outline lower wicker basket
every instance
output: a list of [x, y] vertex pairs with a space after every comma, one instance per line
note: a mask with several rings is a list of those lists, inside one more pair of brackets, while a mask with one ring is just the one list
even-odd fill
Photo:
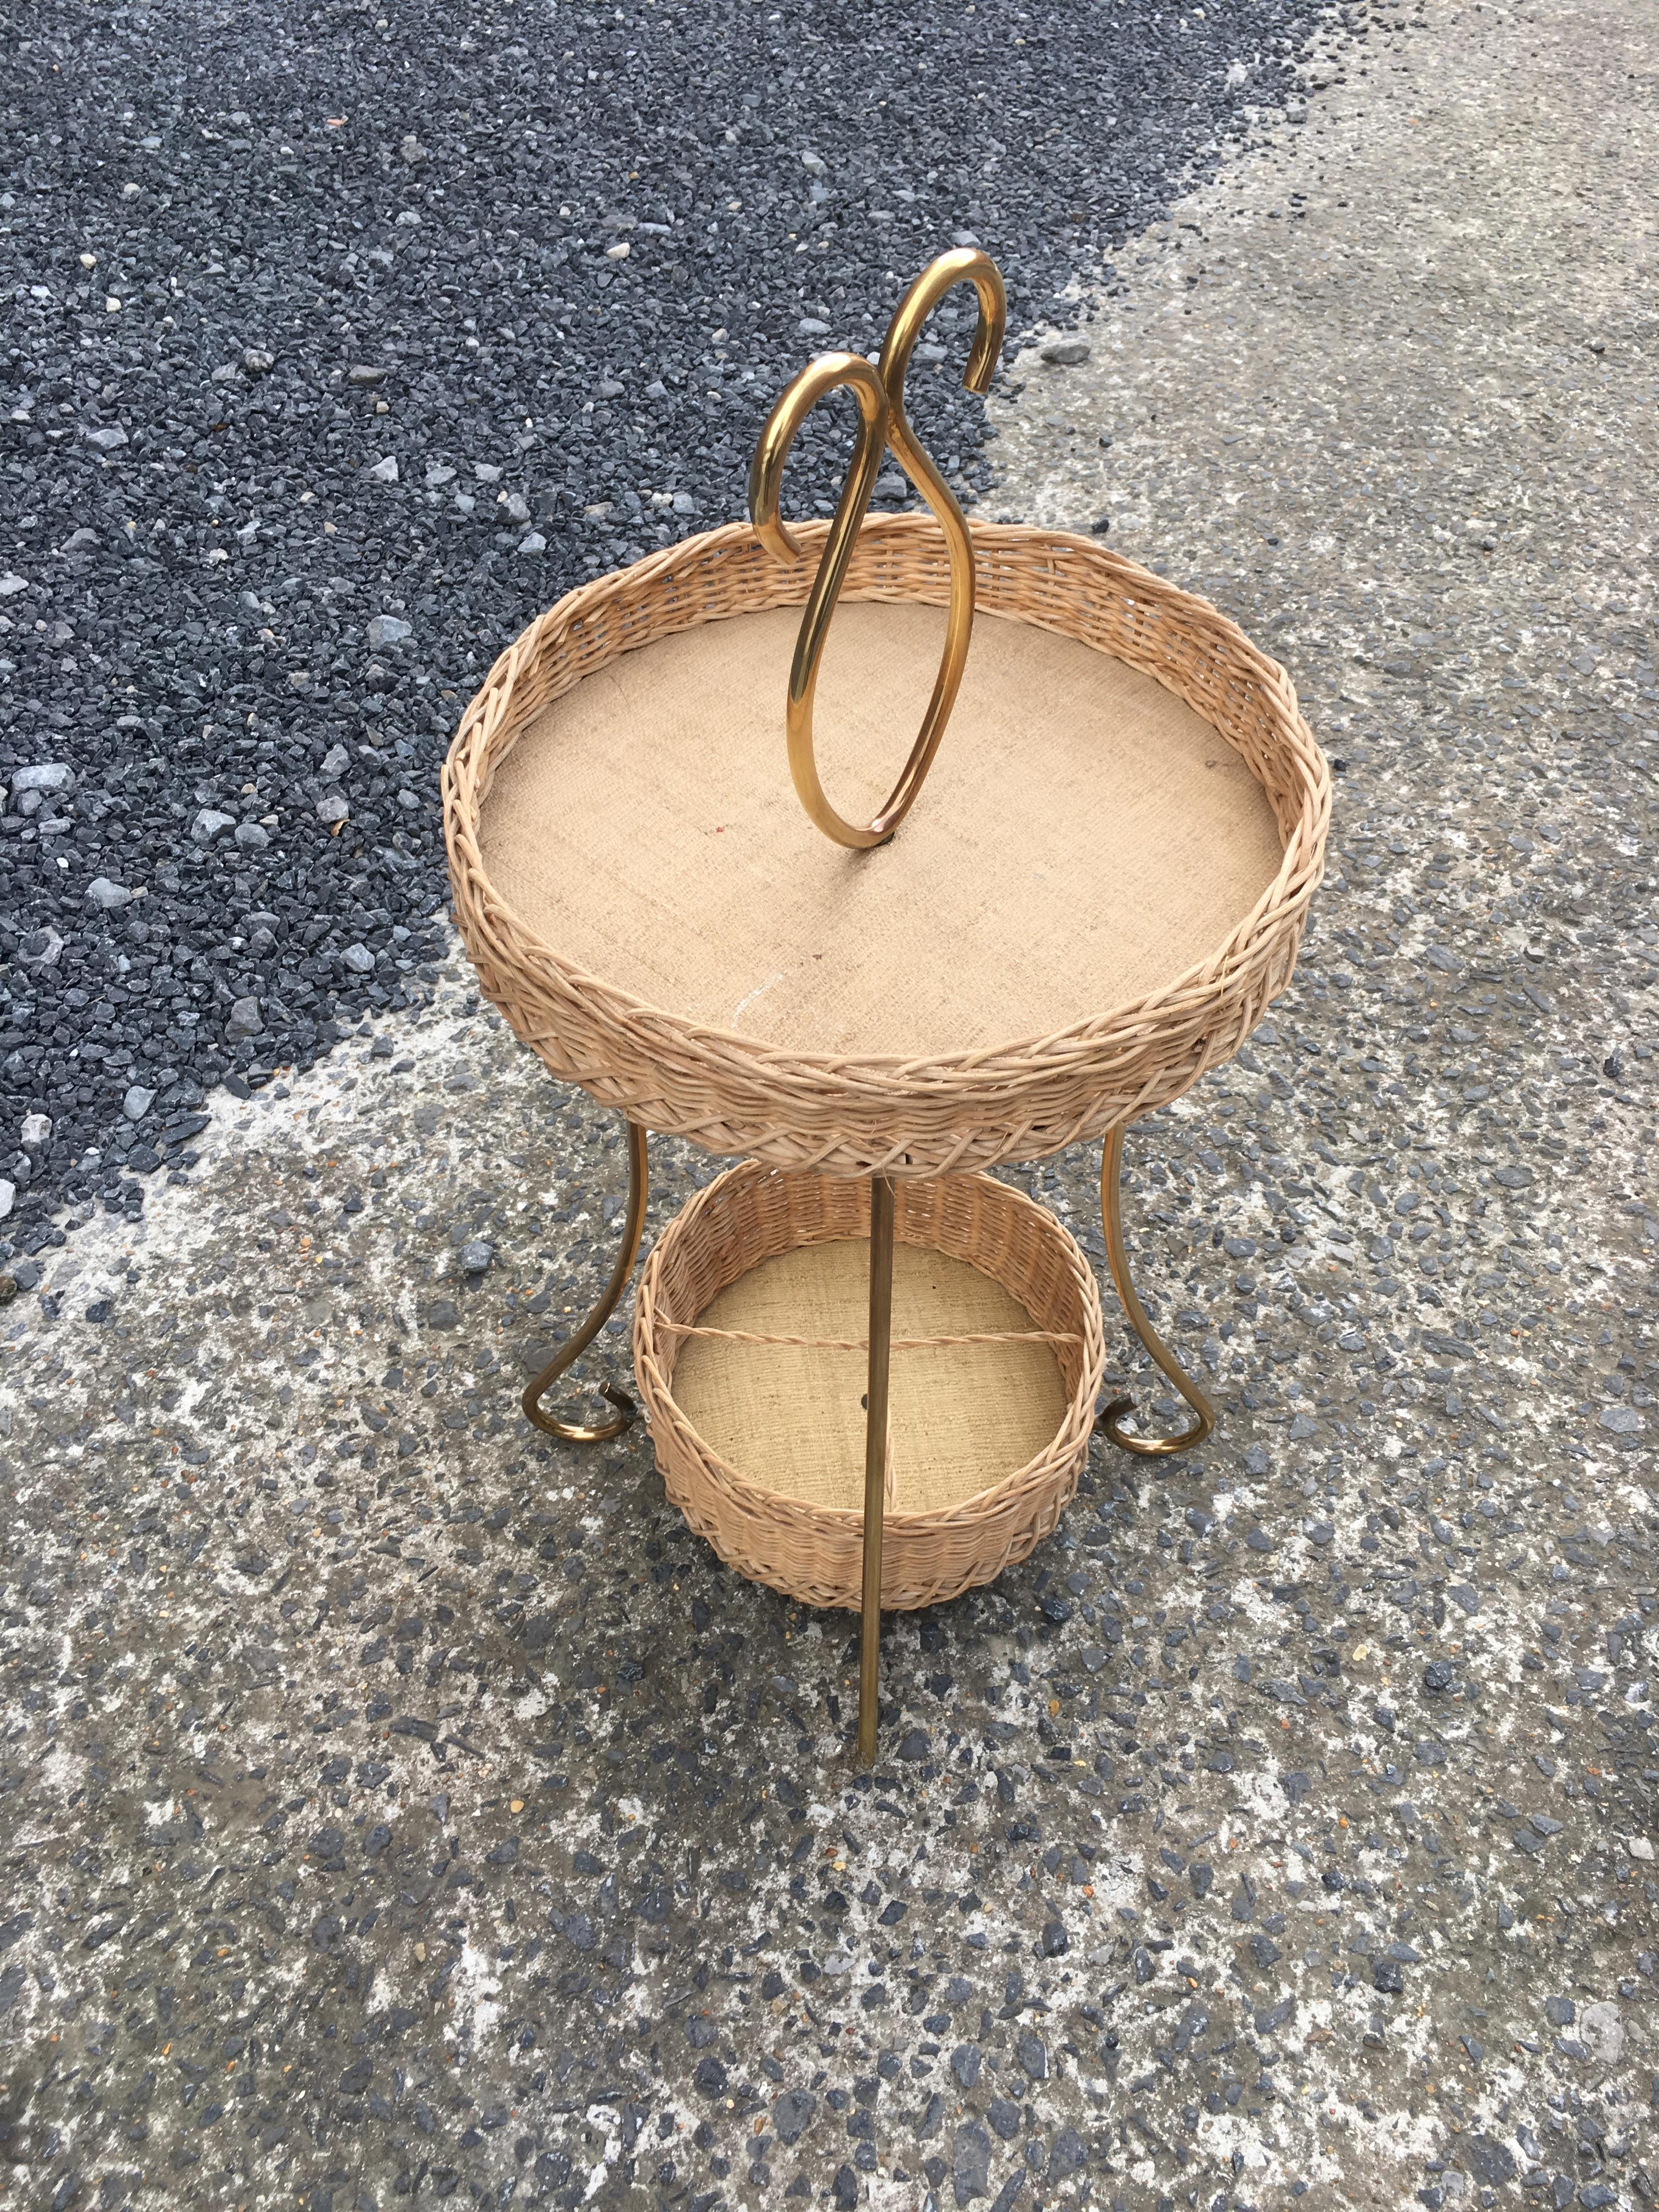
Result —
[[[691, 1524], [736, 1571], [812, 1605], [858, 1608], [860, 1596], [869, 1216], [868, 1184], [744, 1163], [694, 1196], [661, 1237], [645, 1268], [635, 1305], [634, 1360], [667, 1492]], [[946, 1601], [1027, 1557], [1057, 1523], [1085, 1460], [1104, 1360], [1099, 1291], [1089, 1261], [1053, 1215], [988, 1175], [901, 1182], [896, 1194], [892, 1372], [881, 1604], [901, 1610]]]

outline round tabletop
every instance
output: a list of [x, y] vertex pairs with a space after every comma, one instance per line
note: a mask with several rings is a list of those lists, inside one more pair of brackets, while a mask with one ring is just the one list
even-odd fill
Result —
[[[867, 853], [831, 844], [805, 817], [788, 778], [778, 723], [797, 624], [793, 610], [780, 609], [702, 626], [634, 651], [544, 708], [521, 732], [479, 813], [479, 848], [495, 891], [530, 929], [575, 964], [682, 1018], [805, 1055], [943, 1055], [1039, 1038], [1167, 986], [1218, 947], [1269, 889], [1283, 858], [1276, 823], [1262, 787], [1217, 731], [1147, 673], [1054, 634], [994, 615], [977, 621], [962, 690], [925, 795], [890, 842]], [[840, 611], [817, 691], [820, 771], [850, 815], [874, 811], [927, 699], [944, 629], [939, 609], [863, 603]]]
[[[694, 540], [603, 584], [633, 584], [640, 603], [624, 625], [599, 585], [550, 610], [493, 673], [458, 737], [445, 781], [458, 913], [487, 990], [547, 1062], [650, 1127], [676, 1128], [714, 1149], [845, 1173], [923, 1173], [1043, 1152], [1171, 1097], [1237, 1043], [1288, 975], [1322, 848], [1329, 784], [1283, 674], [1209, 607], [1085, 541], [1039, 532], [975, 530], [980, 607], [961, 691], [925, 791], [890, 843], [862, 853], [830, 843], [804, 814], [789, 779], [781, 723], [798, 613], [741, 527]], [[888, 787], [927, 705], [944, 631], [944, 552], [928, 523], [908, 516], [870, 521], [833, 627], [817, 697], [817, 766], [835, 804], [860, 819]], [[898, 589], [883, 550], [915, 571]]]

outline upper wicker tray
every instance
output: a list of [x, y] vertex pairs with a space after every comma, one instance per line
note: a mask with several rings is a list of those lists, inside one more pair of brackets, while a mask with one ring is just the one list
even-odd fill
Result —
[[[1284, 672], [1212, 608], [1083, 538], [1020, 527], [974, 526], [979, 617], [961, 696], [927, 788], [889, 846], [862, 854], [829, 844], [800, 811], [783, 762], [782, 694], [794, 623], [815, 564], [780, 565], [742, 523], [695, 538], [567, 595], [502, 654], [465, 714], [443, 771], [446, 829], [459, 926], [486, 994], [552, 1071], [650, 1128], [685, 1135], [712, 1151], [843, 1176], [924, 1176], [1043, 1155], [1164, 1103], [1234, 1051], [1288, 979], [1324, 854], [1329, 775]], [[854, 555], [819, 691], [820, 760], [831, 793], [886, 788], [933, 675], [949, 574], [942, 536], [929, 517], [867, 517]], [[822, 523], [797, 532], [809, 556], [823, 544]]]

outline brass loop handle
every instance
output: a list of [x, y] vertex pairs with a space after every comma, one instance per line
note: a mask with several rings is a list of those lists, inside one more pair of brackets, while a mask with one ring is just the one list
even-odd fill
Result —
[[975, 248], [959, 248], [939, 257], [913, 283], [892, 319], [882, 351], [880, 367], [889, 400], [888, 442], [908, 477], [927, 501], [945, 537], [951, 570], [951, 592], [945, 648], [932, 697], [915, 748], [894, 796], [880, 817], [890, 834], [913, 803], [932, 765], [957, 695], [971, 639], [975, 592], [974, 555], [969, 529], [959, 503], [908, 422], [905, 407], [905, 384], [912, 353], [927, 320], [946, 294], [965, 282], [975, 285], [979, 319], [963, 382], [964, 389], [981, 395], [988, 390], [1006, 335], [1006, 297], [1001, 274], [988, 256]]
[[[794, 786], [810, 817], [833, 842], [857, 850], [886, 842], [914, 803], [929, 771], [957, 695], [971, 636], [975, 600], [972, 542], [960, 506], [909, 424], [904, 408], [905, 381], [913, 350], [929, 317], [946, 293], [965, 281], [975, 286], [980, 315], [963, 384], [975, 393], [988, 389], [1001, 350], [1006, 327], [1006, 293], [1000, 274], [987, 255], [969, 247], [939, 256], [912, 284], [891, 320], [877, 369], [859, 355], [830, 353], [811, 363], [785, 388], [761, 435], [749, 478], [751, 521], [766, 549], [780, 560], [799, 559], [799, 550], [778, 514], [781, 471], [794, 435], [817, 398], [842, 386], [853, 389], [860, 410], [859, 438], [802, 622], [791, 669], [787, 722], [789, 760]], [[848, 823], [827, 800], [816, 769], [812, 715], [817, 676], [836, 603], [885, 447], [889, 446], [910, 481], [927, 501], [945, 538], [950, 566], [950, 592], [945, 643], [933, 691], [915, 744], [892, 792], [866, 829]]]
[[818, 671], [835, 607], [881, 464], [889, 420], [888, 393], [876, 368], [860, 355], [830, 352], [810, 363], [785, 387], [763, 431], [751, 466], [749, 491], [751, 521], [763, 544], [775, 558], [789, 562], [800, 557], [800, 550], [780, 517], [779, 501], [783, 466], [800, 425], [820, 398], [839, 387], [851, 389], [860, 412], [854, 462], [845, 480], [799, 632], [790, 672], [787, 714], [787, 750], [792, 778], [808, 817], [835, 842], [858, 849], [876, 846], [890, 832], [874, 824], [862, 830], [845, 821], [824, 794], [817, 770], [813, 742], [813, 703]]

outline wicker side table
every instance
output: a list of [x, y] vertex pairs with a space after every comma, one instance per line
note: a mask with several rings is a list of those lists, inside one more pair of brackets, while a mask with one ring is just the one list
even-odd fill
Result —
[[[1104, 1355], [1062, 1231], [1042, 1231], [977, 1186], [985, 1169], [1102, 1138], [1102, 1206], [1109, 1267], [1130, 1324], [1194, 1415], [1176, 1437], [1136, 1434], [1120, 1399], [1102, 1417], [1113, 1442], [1139, 1455], [1184, 1449], [1210, 1432], [1212, 1411], [1154, 1332], [1128, 1277], [1119, 1203], [1124, 1129], [1231, 1054], [1290, 979], [1329, 825], [1330, 778], [1284, 672], [1212, 607], [1086, 539], [1056, 531], [966, 525], [902, 419], [903, 356], [878, 373], [855, 356], [815, 363], [779, 404], [750, 483], [756, 521], [708, 532], [568, 594], [503, 653], [466, 711], [442, 774], [446, 828], [458, 923], [485, 994], [548, 1068], [625, 1115], [631, 1176], [622, 1249], [600, 1304], [525, 1394], [528, 1417], [556, 1437], [614, 1436], [635, 1409], [612, 1383], [603, 1423], [565, 1423], [541, 1402], [611, 1314], [632, 1276], [644, 1222], [650, 1129], [754, 1164], [693, 1201], [653, 1259], [636, 1315], [635, 1355], [671, 1491], [734, 1564], [817, 1602], [848, 1602], [845, 1540], [856, 1530], [864, 1632], [860, 1750], [873, 1757], [880, 1605], [933, 1601], [951, 1582], [915, 1569], [930, 1541], [955, 1547], [961, 1589], [1046, 1534], [1076, 1478]], [[1034, 1373], [1058, 1424], [1011, 1516], [985, 1505], [995, 1482], [938, 1505], [940, 1459], [890, 1437], [896, 1242], [1000, 1285], [1012, 1302], [988, 1328], [975, 1282], [954, 1277], [907, 1348], [920, 1360], [977, 1349], [993, 1364], [1045, 1347]], [[825, 1492], [817, 1537], [785, 1487], [769, 1491], [709, 1444], [674, 1393], [712, 1359], [714, 1340], [739, 1347], [865, 1357], [862, 1504]], [[837, 384], [854, 390], [865, 437], [839, 513], [788, 535], [777, 520], [776, 475], [804, 409]], [[797, 1291], [836, 1317], [817, 1332], [755, 1326], [757, 1272], [735, 1322], [708, 1317], [751, 1269], [793, 1265]], [[909, 465], [936, 514], [863, 519], [877, 434]], [[950, 279], [979, 286], [983, 343], [999, 296], [973, 254], [947, 257], [915, 288], [923, 314]], [[836, 1243], [867, 1249], [867, 1328], [849, 1325]], [[921, 731], [883, 805], [845, 816], [830, 796], [886, 788], [908, 725]], [[882, 1530], [889, 1510], [908, 1566], [884, 1577]], [[793, 785], [779, 773], [781, 701]], [[1007, 1259], [1023, 1226], [1030, 1263]]]

